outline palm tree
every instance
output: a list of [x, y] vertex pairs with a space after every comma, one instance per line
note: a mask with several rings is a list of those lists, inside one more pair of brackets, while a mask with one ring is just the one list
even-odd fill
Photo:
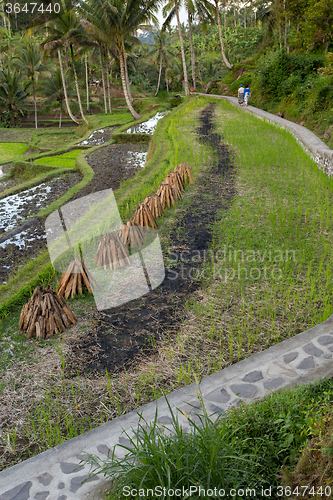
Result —
[[[190, 41], [191, 59], [192, 79], [194, 90], [196, 89], [195, 59], [195, 55], [192, 32], [192, 25], [194, 17], [198, 15], [201, 23], [205, 23], [208, 19], [209, 20], [213, 21], [212, 12], [212, 4], [207, 0], [179, 0], [179, 5], [182, 4], [186, 9], [188, 15], [189, 37]], [[165, 14], [168, 13], [168, 23], [176, 14], [175, 5], [173, 0], [170, 0], [164, 9]]]
[[[48, 78], [44, 80], [40, 88], [41, 92], [48, 98], [44, 102], [52, 102], [57, 101], [60, 109], [59, 128], [61, 128], [62, 121], [63, 105], [65, 98], [64, 88], [62, 76], [60, 69], [57, 69], [50, 79]], [[68, 72], [66, 72], [65, 77], [65, 83], [67, 90], [67, 95], [70, 96], [75, 95], [75, 92], [70, 89]]]
[[149, 56], [153, 59], [159, 61], [159, 73], [157, 89], [155, 95], [156, 97], [158, 93], [160, 85], [163, 62], [165, 63], [165, 66], [167, 66], [169, 57], [174, 56], [174, 53], [168, 49], [170, 37], [165, 31], [161, 30], [153, 34], [153, 41], [154, 39], [153, 49], [149, 52]]
[[185, 96], [189, 95], [188, 75], [187, 70], [184, 47], [182, 30], [181, 28], [179, 12], [180, 4], [180, 0], [170, 0], [167, 4], [163, 9], [163, 16], [167, 17], [163, 25], [164, 30], [167, 25], [169, 25], [174, 15], [176, 15], [179, 38], [183, 68], [184, 76], [184, 80]]
[[[222, 35], [221, 22], [219, 6], [220, 0], [212, 0], [214, 1], [217, 19], [218, 28], [220, 44], [221, 52], [224, 63], [226, 65], [228, 69], [231, 69], [234, 65], [230, 64], [225, 54], [224, 48]], [[226, 4], [225, 0], [223, 2], [224, 6]]]
[[121, 75], [122, 85], [127, 106], [134, 119], [141, 119], [140, 115], [134, 110], [129, 93], [128, 84], [128, 78], [126, 64], [125, 44], [127, 41], [131, 42], [138, 42], [133, 33], [139, 28], [141, 24], [151, 19], [158, 23], [155, 15], [160, 0], [88, 0], [90, 1], [79, 0], [80, 13], [84, 16], [85, 20], [92, 24], [101, 36], [107, 36], [107, 47], [111, 49], [114, 45], [118, 54]]
[[47, 29], [48, 35], [42, 44], [46, 50], [52, 52], [57, 51], [59, 63], [64, 85], [65, 98], [68, 114], [75, 123], [78, 123], [71, 111], [69, 105], [66, 90], [64, 73], [62, 64], [61, 51], [62, 48], [69, 49], [70, 53], [79, 107], [81, 116], [84, 122], [88, 124], [83, 111], [79, 89], [77, 75], [74, 58], [74, 44], [79, 44], [83, 42], [85, 36], [84, 31], [76, 14], [70, 0], [58, 0], [61, 7], [59, 13], [53, 12], [51, 22], [47, 14], [43, 14], [32, 23], [32, 26], [38, 26], [43, 25], [45, 32]]
[[[109, 32], [107, 28], [107, 25], [104, 21], [103, 17], [96, 17], [92, 18], [90, 15], [90, 19], [93, 19], [94, 23], [86, 19], [80, 19], [80, 23], [84, 28], [89, 40], [89, 44], [94, 46], [98, 48], [101, 62], [101, 68], [104, 102], [104, 106], [105, 114], [107, 114], [107, 107], [106, 88], [104, 68], [104, 53], [107, 52], [106, 49], [107, 45], [113, 41], [109, 39]], [[84, 11], [84, 16], [86, 13]]]
[[26, 91], [27, 87], [22, 87], [19, 73], [8, 68], [0, 72], [0, 106], [3, 110], [3, 114], [7, 113], [9, 117], [12, 128], [15, 126], [16, 119], [19, 114], [23, 116], [26, 110], [25, 106], [27, 97], [28, 95]]
[[31, 40], [27, 40], [19, 50], [19, 55], [13, 58], [12, 61], [17, 61], [18, 66], [27, 76], [30, 80], [33, 90], [33, 94], [35, 117], [35, 128], [38, 129], [37, 114], [36, 85], [38, 75], [48, 69], [43, 63], [42, 51], [41, 50], [39, 44]]

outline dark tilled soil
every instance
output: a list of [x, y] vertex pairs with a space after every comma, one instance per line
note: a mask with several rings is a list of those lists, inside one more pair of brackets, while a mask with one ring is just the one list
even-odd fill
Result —
[[[192, 279], [203, 264], [199, 261], [191, 262], [189, 256], [203, 255], [203, 251], [207, 250], [212, 240], [213, 225], [219, 211], [228, 209], [235, 194], [234, 173], [228, 149], [223, 144], [219, 135], [214, 132], [214, 125], [212, 121], [214, 106], [210, 104], [202, 113], [200, 119], [201, 124], [197, 132], [201, 140], [208, 143], [217, 154], [218, 160], [216, 164], [207, 169], [201, 177], [198, 187], [189, 206], [184, 215], [175, 226], [169, 237], [175, 263], [172, 268], [166, 268], [166, 278], [158, 288], [141, 298], [119, 307], [96, 313], [94, 318], [96, 327], [70, 344], [67, 359], [67, 377], [75, 376], [78, 372], [104, 376], [106, 368], [110, 374], [132, 364], [141, 353], [153, 352], [153, 341], [167, 338], [177, 332], [184, 313], [184, 303], [200, 285], [200, 281]], [[181, 253], [187, 251], [185, 259], [181, 258]]]
[[80, 198], [89, 194], [111, 188], [115, 190], [120, 186], [121, 182], [135, 176], [139, 169], [141, 168], [131, 164], [128, 158], [128, 152], [148, 152], [148, 144], [113, 144], [98, 149], [86, 157], [87, 162], [95, 172], [95, 176], [91, 182], [82, 190], [73, 197], [73, 199]]
[[[16, 235], [14, 240], [19, 242], [23, 241], [27, 242], [24, 247], [22, 243], [20, 246], [11, 241], [8, 245], [4, 239], [5, 234], [2, 234], [0, 246], [0, 285], [8, 281], [8, 276], [14, 274], [18, 267], [23, 264], [36, 257], [42, 249], [46, 249], [46, 238], [44, 225], [46, 221], [36, 219], [26, 232], [24, 232], [20, 238], [20, 234]], [[18, 222], [18, 226], [22, 224], [25, 217], [29, 217], [36, 214], [40, 209], [50, 205], [54, 200], [58, 199], [81, 180], [81, 175], [77, 173], [73, 173], [60, 178], [50, 181], [55, 187], [41, 206], [37, 207], [35, 201], [30, 204], [28, 203], [24, 210], [21, 214], [23, 218]], [[8, 240], [14, 241], [10, 231]]]

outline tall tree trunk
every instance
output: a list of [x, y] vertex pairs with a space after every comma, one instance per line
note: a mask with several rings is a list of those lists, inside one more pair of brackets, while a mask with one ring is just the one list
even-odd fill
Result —
[[285, 0], [284, 0], [283, 4], [284, 12], [285, 21], [284, 30], [284, 45], [287, 49], [288, 53], [289, 52], [289, 48], [287, 42], [287, 22], [286, 9]]
[[100, 44], [99, 46], [100, 50], [101, 68], [102, 74], [103, 92], [104, 100], [104, 104], [105, 114], [107, 114], [107, 108], [106, 89], [105, 84], [104, 67], [103, 54], [102, 45]]
[[106, 64], [107, 78], [108, 96], [109, 113], [111, 114], [112, 113], [111, 104], [111, 100], [110, 85], [109, 68], [108, 53], [108, 49], [106, 49]]
[[73, 115], [70, 108], [68, 98], [66, 86], [65, 81], [64, 72], [62, 62], [61, 53], [59, 48], [58, 50], [58, 56], [59, 62], [62, 78], [66, 107], [68, 114], [72, 120], [73, 121], [77, 124], [79, 124], [79, 123]]
[[123, 54], [124, 64], [125, 74], [127, 89], [130, 101], [133, 102], [133, 98], [131, 92], [129, 80], [128, 74], [127, 59], [126, 55], [125, 46], [123, 42]]
[[125, 71], [124, 61], [123, 54], [123, 47], [121, 44], [118, 48], [119, 61], [120, 67], [123, 90], [125, 98], [128, 108], [132, 115], [135, 120], [139, 120], [141, 117], [134, 109], [131, 102], [129, 98], [127, 86], [126, 82]]
[[246, 30], [246, 5], [244, 5], [244, 27]]
[[168, 80], [167, 75], [167, 65], [165, 68], [165, 81], [167, 90], [167, 94], [169, 94]]
[[77, 94], [80, 113], [84, 122], [88, 125], [89, 124], [84, 114], [82, 106], [81, 100], [78, 83], [77, 75], [74, 61], [74, 57], [73, 48], [72, 44], [70, 44], [70, 50], [72, 63], [74, 76], [76, 89]]
[[188, 12], [188, 17], [189, 31], [190, 41], [191, 59], [192, 73], [193, 89], [196, 90], [196, 83], [195, 64], [195, 57], [194, 50], [192, 33], [192, 29], [191, 16], [189, 10]]
[[159, 91], [161, 77], [162, 67], [162, 61], [163, 55], [161, 51], [160, 56], [160, 58], [159, 73], [157, 89], [155, 94], [155, 98], [156, 97]]
[[61, 128], [62, 120], [62, 102], [60, 102], [60, 115], [59, 124], [59, 128]]
[[176, 12], [178, 29], [180, 42], [181, 51], [183, 67], [184, 76], [185, 94], [187, 97], [189, 94], [188, 78], [186, 64], [184, 47], [183, 42], [183, 36], [182, 36], [180, 20], [179, 13], [179, 9], [178, 0], [175, 0], [175, 8]]
[[88, 67], [87, 52], [85, 55], [85, 67], [86, 85], [86, 89], [87, 107], [87, 112], [89, 112], [89, 84], [88, 71]]
[[34, 77], [33, 79], [33, 95], [34, 103], [35, 119], [35, 126], [36, 130], [38, 128], [37, 119], [37, 104], [36, 99], [35, 86]]
[[225, 65], [226, 65], [228, 69], [230, 69], [234, 66], [231, 64], [230, 64], [226, 57], [224, 50], [222, 35], [221, 24], [220, 14], [219, 9], [218, 0], [215, 0], [216, 11], [217, 17], [218, 27], [220, 44], [222, 57]]

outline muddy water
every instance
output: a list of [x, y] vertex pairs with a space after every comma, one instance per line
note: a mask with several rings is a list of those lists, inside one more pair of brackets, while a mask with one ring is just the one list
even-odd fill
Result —
[[153, 134], [156, 128], [158, 122], [164, 115], [164, 113], [158, 113], [152, 117], [147, 121], [137, 125], [135, 125], [127, 130], [126, 132], [129, 133], [140, 133]]
[[96, 130], [91, 133], [89, 137], [76, 145], [80, 146], [90, 146], [92, 147], [101, 145], [110, 140], [112, 132], [118, 127], [105, 127], [107, 128]]
[[77, 172], [64, 177], [55, 179], [20, 193], [7, 197], [0, 201], [0, 285], [7, 282], [9, 274], [32, 258], [36, 257], [41, 250], [46, 248], [46, 238], [44, 224], [44, 220], [34, 217], [30, 219], [31, 216], [36, 215], [40, 209], [45, 208], [68, 191], [73, 186], [81, 181], [81, 177]]
[[0, 165], [0, 178], [7, 174], [9, 171], [9, 166], [7, 165]]
[[63, 194], [79, 180], [79, 174], [71, 174], [68, 177], [74, 180], [69, 182], [63, 178], [57, 178], [24, 191], [7, 197], [1, 200], [0, 201], [0, 234], [10, 230], [19, 225], [26, 219], [31, 216], [36, 214], [40, 210], [48, 206], [55, 199]]

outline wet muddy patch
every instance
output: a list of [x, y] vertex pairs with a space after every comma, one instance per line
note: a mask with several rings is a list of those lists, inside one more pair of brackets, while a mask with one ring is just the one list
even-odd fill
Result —
[[77, 146], [92, 146], [90, 147], [102, 145], [111, 139], [112, 132], [116, 130], [119, 127], [107, 127], [102, 129], [96, 130], [90, 134], [90, 136], [86, 139], [77, 144]]
[[10, 275], [13, 275], [18, 268], [26, 264], [31, 259], [37, 257], [42, 250], [46, 250], [46, 237], [44, 224], [44, 220], [36, 218], [34, 218], [32, 223], [27, 228], [25, 224], [14, 236], [10, 231], [8, 238], [4, 239], [5, 234], [0, 240], [0, 285], [6, 284]]
[[[96, 326], [69, 344], [66, 362], [66, 372], [68, 377], [75, 376], [78, 372], [93, 375], [104, 375], [106, 368], [110, 375], [134, 364], [144, 354], [153, 354], [159, 341], [169, 341], [171, 337], [179, 331], [180, 324], [184, 316], [185, 303], [197, 289], [201, 287], [201, 279], [194, 279], [202, 266], [202, 259], [212, 240], [214, 223], [219, 211], [228, 209], [235, 194], [234, 172], [227, 147], [222, 144], [220, 136], [213, 133], [213, 108], [209, 107], [201, 114], [198, 135], [203, 142], [208, 140], [218, 159], [216, 164], [207, 168], [197, 180], [197, 188], [193, 193], [190, 205], [185, 210], [180, 220], [176, 222], [169, 237], [170, 246], [172, 253], [173, 265], [165, 268], [166, 276], [162, 284], [149, 294], [122, 306], [95, 313], [92, 318]], [[189, 255], [202, 256], [193, 260], [180, 258], [184, 251]], [[164, 250], [165, 257], [170, 260], [170, 255]]]
[[158, 112], [152, 117], [148, 120], [142, 123], [135, 125], [130, 128], [126, 130], [126, 133], [137, 134], [154, 134], [158, 121], [166, 114]]
[[44, 224], [44, 220], [36, 217], [26, 220], [29, 217], [36, 215], [40, 209], [47, 207], [55, 200], [62, 196], [72, 187], [81, 181], [81, 176], [77, 173], [73, 173], [60, 178], [51, 180], [36, 187], [6, 198], [0, 201], [0, 285], [4, 284], [8, 281], [8, 277], [16, 271], [19, 266], [23, 265], [29, 260], [36, 257], [42, 250], [46, 250], [46, 237]]
[[86, 157], [86, 161], [95, 172], [95, 178], [81, 191], [73, 199], [79, 198], [89, 194], [111, 188], [116, 191], [122, 182], [130, 178], [134, 177], [139, 170], [144, 167], [148, 150], [148, 144], [143, 144], [114, 144], [99, 148]]
[[27, 218], [37, 214], [40, 210], [46, 207], [60, 197], [81, 180], [81, 176], [77, 172], [63, 177], [56, 178], [24, 191], [7, 197], [0, 200], [0, 235], [7, 231], [9, 231], [22, 223]]

